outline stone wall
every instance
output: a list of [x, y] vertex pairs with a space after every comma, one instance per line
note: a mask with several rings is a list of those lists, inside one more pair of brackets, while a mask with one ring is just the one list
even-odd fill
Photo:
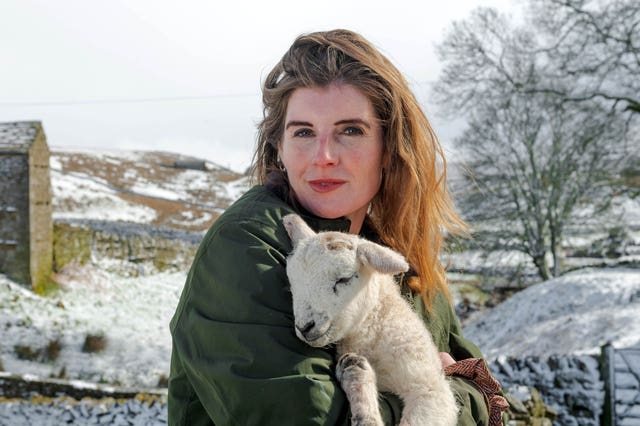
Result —
[[84, 264], [91, 262], [108, 262], [121, 273], [133, 276], [158, 271], [186, 269], [190, 266], [202, 237], [201, 233], [181, 231], [138, 224], [119, 222], [81, 221], [55, 221], [54, 226], [54, 269], [59, 272], [67, 263]]
[[90, 382], [72, 381], [60, 379], [42, 378], [28, 375], [24, 376], [4, 372], [0, 372], [0, 397], [9, 398], [29, 398], [30, 396], [37, 395], [45, 397], [55, 397], [63, 395], [78, 399], [87, 398], [102, 398], [106, 397], [119, 398], [133, 398], [139, 395], [155, 395], [159, 396], [166, 395], [166, 389], [157, 389], [151, 388], [139, 389], [118, 387], [111, 385], [102, 385]]
[[28, 160], [26, 153], [0, 151], [0, 270], [13, 280], [17, 282], [30, 285], [29, 254], [30, 247], [29, 240]]
[[537, 389], [544, 403], [557, 412], [557, 418], [553, 421], [553, 425], [582, 426], [599, 426], [602, 413], [605, 394], [604, 385], [599, 372], [599, 359], [593, 356], [552, 356], [546, 359], [537, 357], [515, 358], [501, 357], [490, 365], [491, 371], [508, 393], [513, 393], [517, 398], [523, 386]]

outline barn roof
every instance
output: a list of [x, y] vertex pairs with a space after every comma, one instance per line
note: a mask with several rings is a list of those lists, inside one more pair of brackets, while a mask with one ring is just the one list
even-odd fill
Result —
[[0, 123], [0, 151], [28, 150], [31, 146], [42, 127], [40, 122], [36, 121], [25, 121], [23, 122], [14, 122]]

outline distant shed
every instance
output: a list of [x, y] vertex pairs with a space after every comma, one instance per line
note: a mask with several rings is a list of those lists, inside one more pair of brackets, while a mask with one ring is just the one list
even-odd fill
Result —
[[49, 161], [50, 153], [42, 126], [40, 122], [0, 123], [0, 271], [13, 280], [34, 288], [46, 283], [52, 271], [52, 212]]
[[203, 160], [199, 160], [196, 159], [192, 160], [180, 160], [174, 161], [173, 166], [174, 168], [183, 169], [187, 169], [203, 171], [207, 170], [206, 162]]

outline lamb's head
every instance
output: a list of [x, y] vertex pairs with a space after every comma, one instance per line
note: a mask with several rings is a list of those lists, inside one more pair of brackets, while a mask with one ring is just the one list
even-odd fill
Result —
[[320, 347], [336, 342], [344, 338], [352, 327], [364, 318], [371, 307], [378, 303], [377, 299], [378, 289], [373, 274], [377, 273], [394, 274], [408, 270], [408, 264], [401, 255], [390, 249], [360, 238], [354, 235], [336, 232], [324, 232], [316, 234], [298, 215], [286, 215], [283, 221], [292, 242], [293, 250], [287, 261], [287, 271], [292, 293], [296, 335], [311, 346]]

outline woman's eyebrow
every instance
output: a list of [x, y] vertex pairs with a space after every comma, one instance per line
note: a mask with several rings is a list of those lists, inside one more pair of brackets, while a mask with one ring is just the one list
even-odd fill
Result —
[[349, 119], [341, 120], [335, 123], [334, 124], [334, 125], [355, 124], [359, 124], [364, 126], [367, 128], [371, 128], [370, 123], [362, 119], [355, 118], [353, 119]]
[[285, 129], [287, 129], [290, 127], [298, 127], [302, 126], [307, 127], [313, 127], [313, 124], [308, 122], [300, 121], [291, 121], [287, 123]]
[[[340, 120], [334, 123], [334, 125], [356, 124], [360, 124], [369, 129], [371, 127], [368, 121], [362, 119], [356, 118], [351, 119], [346, 119]], [[286, 124], [285, 129], [292, 127], [313, 127], [313, 124], [309, 122], [292, 120]]]

